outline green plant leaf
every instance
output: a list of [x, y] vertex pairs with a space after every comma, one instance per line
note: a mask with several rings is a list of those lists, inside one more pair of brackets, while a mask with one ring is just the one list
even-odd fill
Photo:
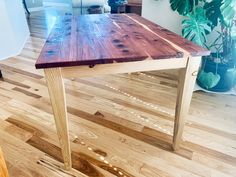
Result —
[[219, 19], [223, 20], [223, 16], [222, 16], [220, 8], [222, 3], [222, 0], [213, 0], [209, 2], [205, 2], [204, 7], [204, 8], [206, 11], [206, 16], [209, 21], [211, 21], [212, 28], [216, 27], [218, 24]]
[[182, 35], [189, 40], [201, 46], [204, 46], [204, 44], [206, 41], [206, 35], [211, 32], [211, 27], [208, 25], [210, 24], [209, 20], [206, 19], [205, 15], [205, 11], [201, 8], [199, 7], [198, 9], [197, 7], [193, 13], [188, 15], [188, 19], [184, 20], [183, 19], [182, 26], [183, 26]]
[[201, 83], [204, 88], [209, 89], [215, 87], [219, 82], [221, 78], [219, 74], [215, 74], [211, 72], [208, 72], [208, 73], [202, 70], [201, 70], [198, 75], [198, 78], [197, 78], [200, 83]]
[[199, 0], [170, 0], [170, 2], [172, 10], [176, 11], [181, 15], [186, 15], [191, 12], [192, 12], [193, 8], [194, 8], [194, 4], [197, 5]]
[[226, 26], [230, 26], [232, 22], [235, 17], [236, 11], [235, 13], [236, 5], [236, 1], [234, 0], [222, 0], [222, 3], [220, 8], [222, 16], [223, 16], [223, 20]]

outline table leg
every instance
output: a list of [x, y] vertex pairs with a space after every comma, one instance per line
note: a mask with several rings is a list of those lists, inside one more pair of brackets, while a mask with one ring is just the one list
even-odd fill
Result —
[[65, 170], [70, 170], [72, 166], [70, 145], [68, 131], [68, 122], [66, 105], [66, 101], [64, 84], [63, 79], [61, 73], [61, 69], [59, 68], [50, 68], [48, 69], [44, 69], [46, 79], [49, 93], [53, 110], [57, 131], [58, 136], [62, 151], [62, 155], [64, 160]]
[[192, 96], [193, 90], [195, 84], [196, 78], [201, 60], [202, 59], [196, 57], [194, 58], [189, 58], [188, 61], [186, 68], [180, 69], [179, 78], [176, 107], [175, 114], [174, 132], [173, 135], [173, 148], [174, 150], [178, 150], [180, 146], [182, 136], [184, 127], [185, 120], [188, 114], [189, 109]]

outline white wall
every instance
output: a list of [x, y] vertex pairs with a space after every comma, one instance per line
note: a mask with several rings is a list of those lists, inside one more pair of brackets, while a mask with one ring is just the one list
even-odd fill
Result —
[[1, 0], [0, 3], [0, 14], [1, 12], [0, 19], [0, 60], [5, 59], [12, 56], [18, 55], [21, 51], [26, 41], [29, 36], [29, 31], [24, 11], [22, 4], [22, 1], [16, 0]]
[[36, 8], [44, 6], [43, 5], [43, 0], [26, 0], [27, 7], [30, 8]]
[[147, 19], [148, 19], [153, 22], [158, 24], [163, 27], [168, 29], [176, 33], [181, 35], [181, 23], [183, 19], [184, 18], [177, 13], [178, 12], [173, 12], [170, 6], [169, 0], [143, 0], [142, 3], [142, 16]]

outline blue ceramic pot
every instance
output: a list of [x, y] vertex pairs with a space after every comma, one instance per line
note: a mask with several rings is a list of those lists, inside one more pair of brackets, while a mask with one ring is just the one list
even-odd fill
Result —
[[[231, 74], [230, 71], [232, 71], [234, 67], [234, 63], [228, 64], [219, 63], [218, 65], [217, 74], [221, 75], [220, 76], [220, 79], [217, 85], [211, 88], [207, 88], [203, 86], [205, 85], [197, 78], [197, 84], [201, 87], [207, 90], [217, 92], [225, 92], [230, 90], [234, 87], [236, 78], [235, 74]], [[203, 64], [205, 62], [205, 65], [204, 70], [206, 73], [210, 72], [215, 73], [216, 71], [217, 64], [208, 58], [204, 58], [203, 60]]]

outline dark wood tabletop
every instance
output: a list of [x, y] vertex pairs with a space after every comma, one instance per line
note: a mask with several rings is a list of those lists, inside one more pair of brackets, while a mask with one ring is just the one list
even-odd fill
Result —
[[145, 19], [135, 14], [98, 14], [94, 15], [79, 15], [81, 16], [66, 15], [62, 18], [58, 18], [57, 22], [54, 26], [46, 42], [36, 63], [36, 68], [65, 67], [70, 66], [103, 64], [107, 63], [139, 61], [147, 59], [163, 59], [172, 58], [181, 59], [183, 56], [183, 52], [171, 44], [170, 42], [181, 48], [191, 55], [194, 56], [199, 56], [208, 55], [209, 51], [190, 42], [180, 36]]

